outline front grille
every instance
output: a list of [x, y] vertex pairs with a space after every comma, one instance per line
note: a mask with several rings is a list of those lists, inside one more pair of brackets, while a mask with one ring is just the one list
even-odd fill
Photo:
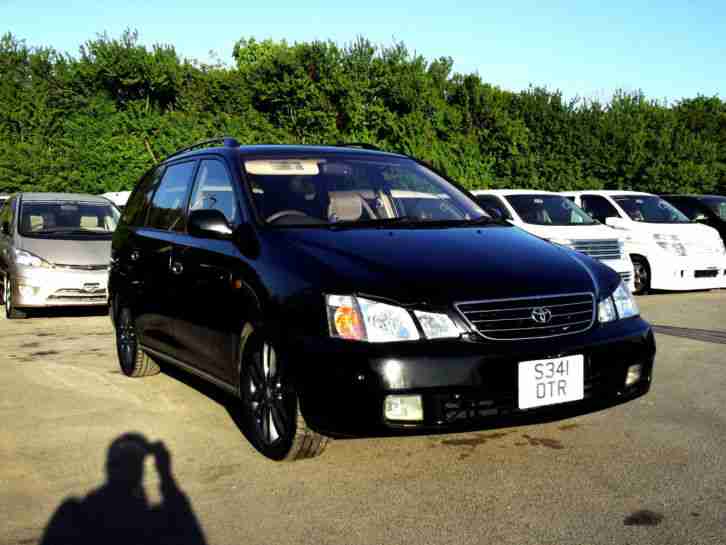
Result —
[[694, 273], [695, 278], [714, 278], [718, 276], [720, 270], [714, 269], [711, 270], [696, 270]]
[[578, 333], [591, 328], [595, 318], [595, 306], [593, 293], [578, 293], [580, 294], [559, 295], [512, 299], [503, 299], [456, 303], [455, 307], [478, 333], [487, 339], [498, 340], [513, 340], [545, 338]]
[[107, 298], [107, 292], [105, 288], [101, 288], [99, 289], [91, 289], [87, 290], [81, 289], [61, 289], [56, 291], [48, 297], [48, 300], [55, 301], [66, 301], [89, 302], [104, 302]]
[[618, 239], [607, 239], [603, 240], [574, 240], [572, 244], [572, 248], [593, 258], [600, 260], [616, 260], [622, 258], [621, 247]]
[[76, 265], [55, 263], [54, 266], [57, 268], [69, 270], [92, 271], [99, 271], [108, 270], [109, 266], [108, 264], [88, 265]]

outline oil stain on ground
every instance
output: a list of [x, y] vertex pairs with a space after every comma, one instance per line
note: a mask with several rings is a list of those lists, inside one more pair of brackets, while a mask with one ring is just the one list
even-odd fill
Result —
[[[530, 436], [526, 434], [521, 435], [527, 442], [528, 446], [544, 446], [548, 448], [559, 450], [565, 448], [559, 440], [552, 439], [546, 438], [539, 438]], [[518, 445], [523, 445], [523, 443], [519, 443]]]
[[488, 442], [488, 441], [498, 439], [507, 436], [509, 432], [496, 432], [498, 433], [484, 434], [476, 434], [470, 437], [451, 439], [446, 439], [441, 441], [441, 445], [452, 447], [462, 447], [466, 450], [458, 455], [458, 459], [463, 460], [469, 457], [477, 447]]
[[627, 516], [624, 520], [624, 525], [629, 526], [655, 526], [661, 523], [664, 518], [662, 514], [647, 510], [639, 510]]

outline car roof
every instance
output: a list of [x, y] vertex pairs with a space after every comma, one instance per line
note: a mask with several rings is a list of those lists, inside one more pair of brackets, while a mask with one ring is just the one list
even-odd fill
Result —
[[698, 199], [703, 198], [726, 198], [722, 195], [712, 194], [665, 194], [660, 196], [664, 198], [672, 197], [676, 197], [683, 198], [681, 197]]
[[547, 195], [560, 195], [554, 192], [541, 190], [517, 189], [496, 189], [494, 190], [477, 190], [471, 191], [472, 194], [477, 195], [495, 195], [499, 196], [520, 195], [538, 194]]
[[17, 194], [22, 198], [23, 201], [40, 201], [44, 202], [53, 201], [61, 202], [68, 201], [76, 201], [96, 203], [108, 204], [108, 200], [102, 197], [88, 194], [72, 193], [31, 192], [25, 192]]
[[645, 196], [657, 196], [651, 193], [627, 190], [581, 190], [579, 191], [567, 191], [559, 192], [562, 194], [579, 196], [585, 194], [601, 195], [612, 196], [624, 195]]
[[401, 158], [410, 158], [405, 155], [378, 150], [373, 150], [350, 146], [301, 145], [275, 144], [260, 144], [258, 145], [244, 145], [237, 147], [224, 146], [206, 147], [192, 150], [167, 157], [162, 163], [173, 161], [183, 158], [189, 158], [200, 155], [211, 154], [261, 156], [275, 157], [308, 156], [317, 154], [349, 156], [353, 155], [367, 157], [383, 156]]

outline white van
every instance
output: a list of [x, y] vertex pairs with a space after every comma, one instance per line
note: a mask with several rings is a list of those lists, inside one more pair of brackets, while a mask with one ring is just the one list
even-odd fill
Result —
[[717, 231], [710, 227], [690, 221], [684, 214], [658, 196], [641, 192], [613, 190], [609, 191], [592, 191], [562, 192], [594, 218], [622, 233], [627, 251], [633, 261], [635, 272], [636, 293], [644, 293], [650, 288], [662, 290], [694, 290], [726, 287], [726, 249]]
[[623, 242], [612, 230], [598, 223], [567, 199], [556, 193], [532, 190], [476, 190], [472, 192], [484, 210], [496, 212], [517, 226], [537, 236], [586, 254], [601, 261], [616, 271], [621, 277], [632, 292], [634, 288], [633, 265], [623, 250]]

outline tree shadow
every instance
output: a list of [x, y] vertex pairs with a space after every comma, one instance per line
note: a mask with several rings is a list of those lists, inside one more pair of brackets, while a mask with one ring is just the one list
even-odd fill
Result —
[[[107, 482], [83, 498], [70, 497], [64, 500], [50, 519], [40, 545], [143, 544], [205, 545], [205, 537], [188, 498], [178, 486], [171, 471], [171, 455], [162, 442], [151, 443], [142, 434], [128, 433], [115, 439], [109, 446], [106, 463]], [[148, 500], [143, 486], [144, 462], [147, 456], [153, 456], [160, 479], [161, 502], [154, 506]]]

